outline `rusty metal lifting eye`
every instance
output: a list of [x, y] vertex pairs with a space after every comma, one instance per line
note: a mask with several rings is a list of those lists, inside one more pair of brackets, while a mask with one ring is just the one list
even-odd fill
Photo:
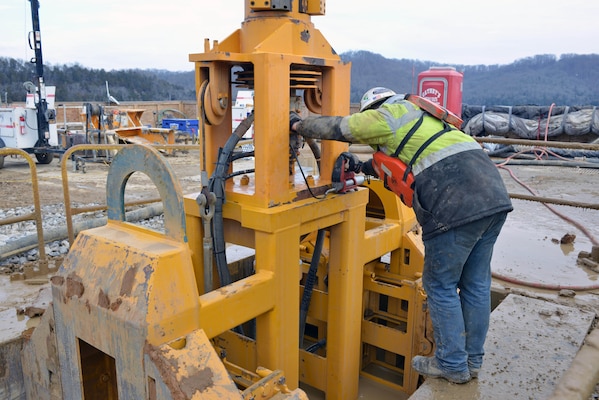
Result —
[[203, 219], [210, 220], [213, 216], [215, 211], [216, 197], [215, 193], [209, 191], [208, 196], [202, 193], [196, 198], [196, 201], [200, 207], [200, 212]]

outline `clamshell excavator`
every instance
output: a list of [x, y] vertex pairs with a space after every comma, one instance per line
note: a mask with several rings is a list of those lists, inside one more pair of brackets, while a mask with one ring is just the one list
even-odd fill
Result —
[[[431, 355], [434, 348], [426, 312], [426, 298], [420, 283], [424, 251], [413, 212], [377, 180], [344, 187], [343, 193], [333, 190], [332, 173], [338, 156], [349, 147], [339, 142], [310, 143], [319, 170], [305, 171], [296, 158], [303, 139], [289, 135], [288, 113], [340, 115], [349, 114], [350, 64], [343, 62], [310, 19], [325, 14], [325, 0], [281, 0], [260, 2], [245, 0], [245, 17], [240, 28], [221, 41], [204, 40], [204, 52], [188, 55], [195, 66], [203, 191], [184, 197], [173, 171], [159, 152], [148, 146], [134, 145], [121, 149], [111, 163], [107, 183], [108, 224], [81, 232], [51, 283], [53, 302], [23, 348], [23, 368], [28, 399], [306, 399], [308, 387], [328, 399], [356, 399], [361, 380], [372, 381], [408, 395], [417, 388], [419, 376], [409, 365], [413, 355]], [[164, 206], [164, 232], [153, 231], [124, 221], [124, 192], [128, 179], [135, 171], [148, 175], [159, 190]], [[241, 174], [232, 173], [232, 164], [241, 156], [236, 144], [254, 123], [254, 168]], [[232, 93], [235, 88], [254, 91], [254, 112], [232, 130]], [[244, 268], [226, 259], [229, 246], [248, 248], [251, 255]]]

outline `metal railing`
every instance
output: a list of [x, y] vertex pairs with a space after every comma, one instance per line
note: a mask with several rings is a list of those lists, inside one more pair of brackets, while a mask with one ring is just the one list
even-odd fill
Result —
[[[31, 174], [32, 194], [34, 205], [34, 212], [1, 220], [0, 221], [0, 225], [9, 225], [21, 222], [30, 221], [35, 221], [36, 228], [38, 239], [38, 247], [40, 263], [40, 269], [47, 267], [48, 263], [46, 256], [45, 249], [42, 220], [41, 204], [39, 194], [39, 188], [36, 165], [30, 154], [29, 154], [23, 150], [15, 148], [0, 148], [0, 158], [9, 155], [15, 155], [23, 157], [29, 165]], [[7, 257], [14, 254], [4, 254], [3, 257]]]
[[[73, 223], [73, 216], [79, 214], [97, 211], [103, 211], [107, 209], [106, 205], [93, 206], [73, 207], [71, 203], [67, 165], [67, 160], [78, 151], [94, 150], [95, 151], [118, 151], [126, 147], [135, 145], [127, 144], [82, 144], [73, 146], [66, 150], [61, 160], [61, 169], [64, 201], [66, 222], [69, 244], [72, 245], [75, 238], [75, 233]], [[155, 148], [174, 151], [179, 150], [199, 149], [199, 145], [151, 145]], [[161, 198], [153, 198], [149, 199], [125, 203], [127, 207], [131, 206], [148, 204], [160, 202]]]

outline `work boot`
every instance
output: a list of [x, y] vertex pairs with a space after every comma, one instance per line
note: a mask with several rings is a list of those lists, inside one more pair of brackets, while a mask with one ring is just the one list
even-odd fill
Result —
[[440, 367], [436, 358], [434, 357], [415, 356], [412, 360], [412, 366], [418, 373], [427, 377], [436, 378], [443, 378], [451, 382], [461, 384], [465, 383], [471, 380], [471, 373], [467, 370], [463, 372], [457, 372], [443, 371]]
[[477, 379], [480, 371], [480, 369], [482, 367], [478, 366], [478, 367], [473, 364], [472, 365], [470, 361], [468, 361], [468, 368], [472, 379]]

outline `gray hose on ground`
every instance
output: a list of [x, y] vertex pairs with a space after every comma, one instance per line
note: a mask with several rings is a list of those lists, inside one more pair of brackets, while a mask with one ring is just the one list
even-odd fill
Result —
[[595, 328], [587, 337], [585, 343], [578, 352], [569, 368], [561, 378], [558, 384], [549, 400], [585, 400], [589, 399], [599, 381], [599, 329]]
[[[37, 234], [32, 234], [11, 241], [0, 247], [0, 260], [28, 251], [34, 248], [38, 247], [38, 238]], [[151, 218], [163, 214], [163, 203], [157, 203], [135, 210], [126, 213], [126, 220], [130, 222], [134, 222]], [[44, 229], [44, 243], [67, 239], [68, 235], [66, 225], [64, 226]], [[107, 217], [102, 217], [81, 221], [74, 224], [74, 231], [76, 236], [81, 231], [101, 226], [106, 225], [107, 221]]]
[[[515, 165], [523, 165], [546, 166], [569, 167], [599, 169], [599, 163], [594, 162], [576, 161], [547, 160], [537, 160], [531, 159], [527, 160], [517, 159], [510, 159], [506, 166]], [[497, 164], [503, 164], [506, 160], [498, 160], [494, 162]]]

